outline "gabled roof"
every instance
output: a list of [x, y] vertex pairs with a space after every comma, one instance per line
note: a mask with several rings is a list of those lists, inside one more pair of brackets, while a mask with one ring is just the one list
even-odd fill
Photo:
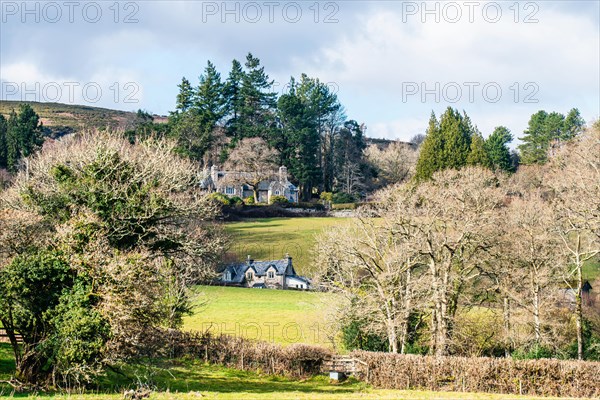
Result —
[[291, 263], [291, 259], [285, 259], [281, 260], [267, 261], [257, 261], [249, 260], [243, 263], [234, 264], [227, 266], [223, 273], [223, 280], [227, 280], [225, 279], [227, 272], [231, 273], [231, 279], [226, 281], [233, 283], [242, 283], [245, 277], [246, 272], [251, 268], [257, 276], [265, 276], [269, 269], [274, 269], [276, 275], [285, 275], [289, 265], [290, 269], [290, 275], [295, 276], [295, 272]]

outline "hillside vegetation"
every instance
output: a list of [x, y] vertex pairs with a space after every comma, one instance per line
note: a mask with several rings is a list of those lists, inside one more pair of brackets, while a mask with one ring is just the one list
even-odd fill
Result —
[[20, 104], [29, 104], [40, 117], [44, 127], [48, 128], [48, 136], [55, 137], [89, 128], [92, 129], [126, 129], [134, 123], [136, 118], [136, 113], [124, 111], [79, 105], [75, 105], [56, 103], [24, 102], [18, 101], [0, 101], [0, 113], [7, 118], [12, 110], [18, 110]]
[[292, 256], [295, 269], [298, 274], [310, 276], [315, 272], [314, 262], [316, 251], [316, 235], [328, 228], [345, 224], [349, 219], [332, 217], [330, 218], [269, 218], [238, 222], [226, 223], [226, 230], [231, 235], [233, 243], [229, 256], [230, 261], [238, 261], [245, 260], [248, 255], [257, 260], [267, 260], [282, 259], [287, 252]]

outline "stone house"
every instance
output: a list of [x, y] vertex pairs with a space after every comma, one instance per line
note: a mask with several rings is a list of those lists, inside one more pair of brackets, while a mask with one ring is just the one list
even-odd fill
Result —
[[[237, 196], [243, 199], [254, 195], [252, 189], [246, 185], [234, 182], [243, 180], [243, 175], [250, 173], [233, 171], [225, 171], [219, 170], [217, 166], [213, 165], [210, 170], [210, 172], [200, 186], [210, 192], [217, 192], [222, 193], [228, 196]], [[291, 203], [298, 203], [299, 199], [298, 187], [289, 182], [287, 168], [281, 165], [278, 172], [273, 174], [270, 179], [261, 181], [258, 186], [258, 201], [262, 203], [269, 203], [273, 196], [283, 196]]]
[[308, 290], [311, 288], [311, 282], [307, 278], [297, 275], [294, 269], [291, 256], [286, 255], [284, 259], [271, 261], [255, 261], [248, 256], [247, 262], [236, 264], [228, 265], [221, 274], [220, 281], [223, 285], [256, 288], [287, 289]]

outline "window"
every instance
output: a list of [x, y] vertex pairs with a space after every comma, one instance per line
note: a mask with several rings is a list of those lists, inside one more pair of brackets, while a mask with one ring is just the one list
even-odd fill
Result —
[[275, 195], [280, 195], [280, 191], [278, 190], [276, 190], [275, 193]]
[[225, 192], [225, 194], [230, 195], [236, 194], [235, 193], [235, 189], [232, 187], [226, 187]]
[[254, 272], [250, 271], [246, 273], [246, 276], [247, 280], [251, 281], [252, 279], [253, 281], [253, 273]]
[[275, 275], [274, 271], [268, 271], [268, 277], [269, 279], [273, 279], [275, 276]]
[[227, 272], [226, 275], [226, 280], [229, 280], [227, 281], [231, 280], [231, 272]]

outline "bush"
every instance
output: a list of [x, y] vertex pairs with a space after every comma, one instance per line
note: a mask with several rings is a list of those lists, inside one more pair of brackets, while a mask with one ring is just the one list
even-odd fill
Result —
[[288, 199], [284, 196], [276, 195], [275, 196], [271, 196], [269, 202], [274, 205], [284, 205], [289, 203]]
[[320, 195], [320, 199], [321, 199], [323, 203], [332, 203], [333, 201], [333, 193], [331, 192], [322, 192]]
[[366, 368], [358, 375], [376, 387], [405, 390], [409, 389], [447, 391], [500, 393], [509, 394], [520, 394], [532, 396], [581, 397], [592, 398], [600, 396], [600, 363], [592, 362], [549, 360], [517, 360], [506, 358], [444, 357], [406, 355], [360, 351], [354, 351], [350, 355], [367, 363]]
[[296, 344], [284, 347], [276, 344], [225, 335], [214, 335], [209, 332], [200, 333], [173, 331], [169, 331], [171, 344], [164, 349], [164, 353], [173, 355], [177, 357], [190, 356], [202, 359], [206, 362], [223, 365], [236, 369], [245, 370], [262, 371], [270, 374], [285, 375], [300, 377], [320, 374], [323, 361], [332, 356], [332, 352], [328, 349], [322, 347], [302, 344]]
[[231, 201], [229, 197], [223, 194], [218, 192], [215, 192], [208, 195], [208, 198], [214, 202], [222, 206], [229, 206], [231, 205]]
[[342, 192], [337, 192], [332, 195], [332, 200], [333, 204], [354, 203], [356, 200], [354, 196], [350, 194]]
[[255, 200], [254, 197], [250, 196], [251, 197], [248, 197], [243, 200], [244, 204], [249, 205], [253, 205], [255, 204]]
[[230, 206], [242, 206], [244, 205], [244, 201], [240, 197], [236, 196], [234, 196], [229, 199]]
[[365, 322], [357, 320], [353, 320], [341, 329], [342, 333], [342, 339], [345, 349], [350, 350], [384, 351], [388, 351], [389, 345], [386, 337], [383, 337], [367, 331]]

